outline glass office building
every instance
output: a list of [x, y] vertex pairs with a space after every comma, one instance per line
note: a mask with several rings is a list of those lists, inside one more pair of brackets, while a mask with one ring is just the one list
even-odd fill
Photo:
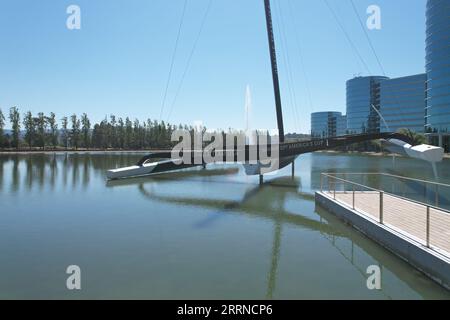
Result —
[[381, 132], [395, 132], [402, 128], [409, 129], [415, 132], [423, 133], [425, 128], [426, 89], [426, 82], [427, 78], [426, 74], [421, 74], [410, 76], [386, 80], [380, 83], [380, 113], [383, 118], [380, 123]]
[[338, 135], [342, 135], [342, 131], [344, 134], [346, 129], [342, 128], [345, 117], [339, 112], [331, 112], [317, 112], [311, 114], [311, 136], [313, 139], [317, 139], [330, 137], [334, 137]]
[[426, 130], [430, 137], [431, 143], [443, 146], [448, 152], [450, 147], [450, 0], [428, 0], [426, 11], [426, 60], [427, 84]]
[[376, 133], [380, 131], [380, 120], [377, 111], [380, 107], [380, 83], [389, 78], [378, 76], [371, 76], [369, 77], [357, 77], [347, 81], [346, 86], [347, 130], [348, 134], [367, 133]]
[[337, 130], [336, 135], [338, 136], [342, 136], [347, 134], [347, 119], [346, 115], [340, 115], [338, 116], [337, 117]]

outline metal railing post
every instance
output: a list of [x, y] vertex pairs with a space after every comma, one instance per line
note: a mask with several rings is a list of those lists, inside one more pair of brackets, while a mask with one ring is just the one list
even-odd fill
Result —
[[353, 184], [353, 188], [352, 201], [352, 207], [354, 211], [355, 209], [355, 187]]
[[322, 173], [321, 172], [320, 179], [320, 188], [322, 194], [323, 192], [323, 178], [324, 174]]
[[382, 191], [380, 191], [380, 197], [379, 201], [380, 213], [379, 211], [380, 224], [383, 224], [384, 220], [384, 211], [383, 204], [384, 192]]
[[336, 180], [337, 179], [333, 178], [334, 183], [333, 184], [334, 192], [333, 195], [335, 201], [336, 198]]
[[435, 197], [435, 201], [436, 207], [439, 207], [439, 185], [436, 184]]
[[330, 186], [330, 177], [331, 176], [327, 175], [327, 187], [328, 195], [331, 191]]
[[426, 245], [429, 249], [430, 247], [430, 206], [427, 206], [426, 223]]
[[[436, 213], [442, 212], [450, 216], [450, 210], [438, 207], [440, 200], [439, 191], [444, 188], [449, 188], [450, 184], [446, 184], [426, 181], [422, 180], [397, 176], [386, 174], [388, 176], [397, 177], [406, 181], [413, 181], [425, 183], [425, 189], [426, 203], [412, 198], [401, 197], [402, 191], [405, 196], [411, 193], [421, 195], [422, 190], [416, 191], [417, 190], [408, 191], [408, 186], [404, 182], [398, 189], [396, 184], [392, 184], [392, 194], [388, 191], [378, 189], [357, 183], [359, 182], [346, 180], [332, 174], [321, 173], [320, 180], [320, 188], [321, 192], [325, 192], [331, 198], [336, 201], [340, 191], [343, 196], [339, 201], [344, 203], [349, 208], [350, 204], [346, 196], [352, 192], [351, 208], [356, 211], [356, 194], [357, 190], [364, 195], [365, 190], [369, 190], [374, 197], [376, 203], [376, 193], [379, 193], [379, 224], [384, 226], [384, 201], [385, 195], [389, 196], [389, 200], [388, 204], [399, 199], [405, 200], [417, 205], [422, 208], [426, 207], [426, 215], [425, 236], [421, 241], [422, 245], [434, 250], [431, 244], [431, 210], [436, 210]], [[409, 237], [405, 230], [400, 227], [400, 232]], [[374, 208], [376, 214], [376, 207], [369, 207], [371, 216]], [[377, 174], [367, 173], [366, 178]], [[434, 202], [432, 195], [433, 189], [435, 192], [435, 197]], [[347, 185], [351, 185], [351, 189], [347, 190]], [[350, 174], [346, 173], [345, 178]], [[398, 191], [398, 196], [394, 193]], [[434, 244], [439, 248], [439, 244]], [[361, 180], [369, 180], [364, 178]], [[390, 219], [387, 223], [391, 223]]]

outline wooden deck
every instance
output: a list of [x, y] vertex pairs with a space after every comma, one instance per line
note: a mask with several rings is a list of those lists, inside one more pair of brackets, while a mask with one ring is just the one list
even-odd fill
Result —
[[[391, 195], [385, 193], [383, 196], [383, 224], [426, 246], [427, 236], [427, 207], [423, 205]], [[444, 211], [430, 208], [430, 247], [442, 254], [450, 257], [450, 214]], [[379, 221], [380, 221], [380, 193], [375, 191], [355, 191], [355, 203], [354, 208], [357, 212]], [[337, 191], [335, 196], [333, 192], [323, 192], [328, 196], [335, 199], [348, 207], [353, 208], [353, 192]]]

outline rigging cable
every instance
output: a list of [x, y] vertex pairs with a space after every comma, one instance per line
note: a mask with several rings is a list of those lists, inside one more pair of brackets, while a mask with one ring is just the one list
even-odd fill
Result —
[[[293, 71], [293, 68], [291, 68], [291, 61], [288, 49], [289, 45], [288, 38], [285, 34], [285, 29], [283, 20], [281, 20], [282, 27], [285, 40], [286, 44], [286, 48], [287, 58], [289, 69], [289, 75], [291, 79], [292, 89], [294, 104], [295, 111], [297, 116], [297, 120], [299, 129], [298, 133], [301, 133], [301, 126], [300, 115], [298, 109], [299, 109], [299, 105], [297, 97], [295, 90], [295, 79]], [[280, 15], [282, 19], [283, 17], [283, 12], [281, 3], [279, 4], [280, 8]]]
[[300, 43], [298, 31], [297, 33], [297, 26], [296, 21], [293, 16], [293, 6], [291, 0], [288, 0], [289, 10], [291, 19], [294, 26], [294, 33], [296, 42], [298, 49], [300, 62], [302, 71], [301, 73], [303, 74], [305, 83], [305, 87], [307, 94], [307, 99], [309, 106], [309, 108], [310, 114], [313, 110], [313, 105], [311, 93], [309, 85], [309, 81], [306, 70], [305, 63], [303, 55], [303, 51]]
[[[353, 0], [350, 0], [353, 10], [359, 22], [360, 26], [364, 33], [368, 43], [375, 57], [378, 64], [383, 75], [384, 76], [386, 77], [386, 73], [384, 68], [379, 57], [371, 40], [365, 26], [364, 25], [358, 12]], [[380, 110], [376, 109], [374, 105], [372, 104], [371, 106], [375, 111], [383, 122], [385, 127], [389, 131], [391, 131]], [[392, 92], [393, 97], [395, 102], [399, 107], [400, 105], [397, 93], [396, 92]], [[403, 113], [397, 112], [396, 113], [396, 114], [401, 116], [402, 114]]]
[[[290, 59], [288, 51], [288, 44], [285, 32], [285, 28], [284, 23], [282, 17], [282, 12], [281, 7], [279, 2], [277, 0], [278, 17], [277, 21], [277, 26], [280, 31], [281, 44], [283, 53], [283, 59], [284, 63], [287, 73], [287, 79], [288, 87], [290, 98], [291, 106], [293, 115], [294, 125], [298, 131], [300, 131], [299, 118], [297, 109], [296, 96], [292, 85], [293, 81], [292, 70], [290, 66]], [[281, 23], [281, 28], [279, 27]]]
[[377, 54], [372, 42], [364, 25], [358, 13], [355, 5], [353, 0], [350, 0], [353, 10], [355, 14], [358, 19], [359, 23], [361, 27], [364, 32], [366, 38], [374, 55], [381, 70], [384, 76], [386, 76], [385, 69], [384, 71], [383, 65], [382, 65], [378, 55]]
[[362, 63], [364, 67], [370, 76], [372, 74], [368, 66], [357, 49], [354, 43], [351, 39], [348, 33], [339, 19], [336, 13], [330, 5], [328, 1], [329, 0], [324, 0], [325, 3], [328, 8], [332, 14], [334, 18], [341, 30], [344, 34], [347, 40], [352, 48], [354, 52]]
[[159, 118], [161, 122], [161, 120], [164, 109], [168, 91], [173, 70], [176, 55], [178, 48], [179, 41], [186, 11], [187, 4], [187, 0], [185, 0], [184, 3], [183, 9], [179, 26], [177, 35], [174, 49], [171, 60], [171, 63], [167, 80], [164, 94], [160, 111], [160, 115]]
[[212, 4], [212, 0], [209, 0], [207, 8], [203, 16], [200, 27], [199, 31], [195, 40], [189, 56], [184, 70], [179, 84], [176, 91], [175, 95], [170, 108], [169, 115], [168, 113], [167, 122], [170, 119], [173, 109], [178, 97], [184, 82], [184, 80], [188, 71], [195, 51], [203, 30]]

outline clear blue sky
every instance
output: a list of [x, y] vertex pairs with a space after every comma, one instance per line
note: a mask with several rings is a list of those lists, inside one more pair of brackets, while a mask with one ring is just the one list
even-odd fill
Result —
[[[6, 115], [11, 106], [19, 106], [21, 113], [30, 110], [34, 113], [54, 111], [58, 117], [86, 112], [96, 122], [111, 114], [141, 119], [159, 119], [161, 106], [184, 0], [40, 0], [2, 0], [0, 4], [0, 107]], [[173, 123], [192, 123], [200, 119], [208, 128], [245, 128], [244, 106], [246, 86], [250, 84], [253, 102], [252, 123], [254, 128], [275, 128], [276, 124], [270, 65], [263, 4], [263, 0], [212, 0], [211, 9], [179, 97], [169, 120]], [[323, 0], [272, 0], [272, 6], [280, 72], [286, 131], [309, 132], [311, 111], [337, 110], [345, 112], [345, 81], [357, 74], [367, 75], [335, 21]], [[366, 8], [373, 3], [381, 6], [382, 29], [368, 31], [388, 76], [395, 77], [424, 72], [425, 0], [354, 0], [360, 15], [366, 21]], [[166, 105], [162, 119], [167, 120], [170, 106], [209, 0], [188, 0], [186, 15]], [[382, 74], [360, 27], [349, 0], [329, 0], [373, 74]], [[66, 27], [66, 9], [71, 3], [81, 6], [81, 30], [70, 31]], [[285, 52], [290, 60], [299, 121], [295, 119], [288, 87], [288, 73], [283, 59]], [[279, 7], [283, 18], [287, 45], [283, 51]], [[297, 35], [303, 52], [304, 71], [301, 66], [296, 39]], [[311, 98], [309, 101], [305, 83], [305, 74], [308, 80]]]

